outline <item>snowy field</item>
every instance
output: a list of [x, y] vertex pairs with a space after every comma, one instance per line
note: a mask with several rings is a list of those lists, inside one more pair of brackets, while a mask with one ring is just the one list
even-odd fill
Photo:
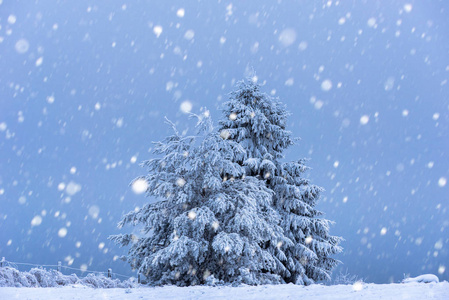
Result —
[[82, 299], [109, 299], [114, 300], [131, 299], [305, 299], [309, 300], [318, 299], [361, 299], [365, 300], [384, 299], [436, 299], [447, 300], [449, 296], [449, 283], [445, 281], [438, 283], [423, 283], [413, 282], [405, 284], [363, 284], [326, 286], [322, 285], [298, 286], [292, 284], [284, 285], [275, 285], [228, 287], [213, 287], [199, 286], [182, 288], [173, 286], [157, 287], [144, 287], [129, 289], [95, 289], [78, 285], [55, 288], [16, 288], [8, 287], [0, 288], [0, 300], [19, 299], [40, 299], [44, 300], [61, 299], [67, 300]]

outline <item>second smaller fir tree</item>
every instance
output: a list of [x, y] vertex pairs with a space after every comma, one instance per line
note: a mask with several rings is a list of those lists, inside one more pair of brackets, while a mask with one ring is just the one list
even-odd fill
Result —
[[161, 156], [145, 162], [144, 166], [148, 168], [148, 175], [135, 180], [144, 180], [148, 183], [147, 196], [158, 197], [160, 201], [148, 203], [140, 209], [126, 214], [118, 227], [128, 224], [140, 227], [140, 234], [124, 234], [110, 237], [122, 246], [130, 246], [126, 259], [134, 269], [145, 275], [152, 284], [175, 284], [181, 286], [201, 284], [214, 281], [226, 283], [266, 284], [283, 282], [283, 277], [291, 275], [282, 261], [287, 259], [280, 245], [292, 244], [283, 234], [280, 217], [273, 205], [273, 191], [266, 187], [264, 182], [250, 176], [245, 176], [245, 168], [234, 161], [242, 161], [246, 159], [246, 150], [238, 143], [228, 140], [214, 130], [207, 110], [203, 115], [198, 116], [197, 136], [180, 136], [173, 123], [167, 122], [174, 128], [174, 134], [168, 137], [162, 142], [156, 143], [154, 154]]

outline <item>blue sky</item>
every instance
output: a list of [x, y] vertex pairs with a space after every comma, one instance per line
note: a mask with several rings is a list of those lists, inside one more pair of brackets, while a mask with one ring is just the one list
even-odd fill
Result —
[[129, 185], [130, 181], [146, 171], [137, 165], [151, 156], [152, 141], [159, 141], [171, 131], [163, 122], [165, 115], [188, 133], [193, 127], [185, 112], [207, 107], [216, 121], [220, 116], [219, 108], [236, 82], [254, 71], [265, 92], [279, 98], [291, 113], [287, 128], [302, 139], [286, 153], [286, 160], [310, 157], [308, 178], [326, 189], [318, 207], [335, 223], [330, 232], [345, 238], [343, 254], [338, 257], [343, 263], [335, 272], [346, 271], [372, 282], [382, 283], [401, 280], [404, 274], [433, 273], [448, 281], [449, 241], [448, 191], [449, 167], [449, 21], [448, 5], [443, 1], [235, 1], [87, 1], [27, 2], [2, 0], [0, 6], [0, 192], [0, 254], [10, 261], [52, 264], [59, 260], [68, 267], [104, 270], [110, 267], [119, 273], [131, 275], [130, 267], [115, 259], [126, 252], [108, 241], [107, 236], [120, 232], [115, 226], [123, 214], [151, 200], [133, 192]]

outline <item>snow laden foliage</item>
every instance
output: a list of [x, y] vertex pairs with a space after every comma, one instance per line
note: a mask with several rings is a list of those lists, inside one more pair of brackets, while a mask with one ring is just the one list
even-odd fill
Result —
[[167, 121], [173, 128], [173, 134], [161, 142], [155, 143], [154, 154], [159, 157], [147, 161], [143, 164], [148, 170], [148, 175], [135, 180], [146, 180], [148, 187], [146, 191], [148, 196], [160, 199], [126, 215], [120, 223], [119, 227], [129, 224], [141, 229], [139, 234], [124, 234], [110, 237], [122, 246], [130, 246], [128, 254], [125, 258], [133, 268], [145, 275], [151, 284], [175, 284], [179, 286], [225, 283], [243, 283], [252, 285], [284, 282], [283, 278], [292, 276], [287, 269], [288, 258], [284, 250], [294, 249], [294, 244], [283, 235], [281, 216], [273, 205], [274, 191], [267, 186], [265, 182], [253, 176], [246, 176], [246, 166], [240, 162], [247, 160], [247, 149], [241, 143], [225, 137], [214, 129], [208, 111], [197, 117], [197, 136], [182, 136], [176, 129], [173, 123]]
[[140, 229], [140, 234], [123, 234], [110, 237], [119, 244], [130, 247], [126, 260], [153, 284], [175, 284], [180, 286], [223, 283], [246, 284], [291, 283], [308, 285], [316, 281], [330, 279], [331, 270], [339, 263], [330, 256], [341, 252], [341, 238], [329, 235], [329, 223], [315, 207], [323, 189], [310, 183], [304, 176], [306, 169], [305, 160], [282, 162], [284, 150], [294, 144], [294, 140], [286, 129], [286, 121], [289, 114], [280, 102], [259, 91], [259, 85], [250, 80], [240, 82], [223, 109], [224, 117], [219, 123], [220, 129], [214, 130], [208, 111], [200, 116], [194, 116], [198, 119], [196, 136], [186, 136], [179, 134], [172, 122], [166, 122], [173, 127], [173, 134], [155, 145], [154, 152], [158, 157], [147, 161], [143, 164], [148, 170], [147, 176], [135, 179], [147, 183], [146, 195], [160, 199], [125, 215], [118, 227], [130, 224]]
[[0, 287], [58, 287], [62, 286], [75, 285], [75, 284], [95, 288], [127, 288], [136, 287], [137, 283], [132, 279], [121, 281], [118, 279], [114, 279], [108, 278], [103, 275], [88, 274], [86, 277], [78, 278], [75, 274], [65, 275], [55, 270], [48, 270], [36, 268], [31, 269], [29, 272], [23, 272], [11, 267], [0, 268]]
[[[303, 158], [297, 161], [283, 163], [279, 160], [284, 158], [283, 151], [294, 144], [294, 140], [286, 129], [286, 122], [289, 114], [284, 106], [277, 100], [260, 91], [260, 85], [249, 79], [238, 83], [237, 89], [231, 93], [230, 98], [223, 106], [223, 116], [219, 123], [221, 135], [241, 146], [245, 151], [244, 155], [234, 156], [232, 162], [242, 166], [245, 170], [246, 178], [256, 178], [261, 182], [273, 193], [273, 208], [277, 211], [276, 218], [280, 215], [283, 232], [289, 242], [278, 246], [278, 252], [274, 254], [277, 259], [281, 261], [287, 272], [282, 268], [282, 272], [278, 273], [286, 283], [292, 282], [296, 284], [310, 284], [320, 280], [329, 280], [332, 268], [336, 266], [339, 262], [330, 256], [343, 251], [339, 244], [342, 238], [329, 235], [329, 226], [331, 222], [323, 218], [322, 213], [315, 208], [317, 202], [323, 189], [310, 183], [304, 176], [304, 172], [308, 169]], [[261, 248], [270, 249], [275, 240], [270, 240]]]

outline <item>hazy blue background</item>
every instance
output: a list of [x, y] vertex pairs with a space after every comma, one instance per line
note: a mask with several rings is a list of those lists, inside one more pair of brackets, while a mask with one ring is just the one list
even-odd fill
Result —
[[398, 282], [406, 274], [435, 273], [442, 279], [449, 280], [449, 114], [449, 4], [445, 1], [99, 1], [0, 1], [0, 255], [11, 261], [53, 265], [60, 259], [65, 266], [103, 271], [110, 267], [115, 272], [132, 275], [129, 265], [115, 259], [126, 252], [108, 241], [107, 236], [118, 233], [116, 225], [123, 214], [151, 200], [134, 193], [128, 184], [134, 178], [145, 173], [138, 163], [151, 157], [151, 142], [161, 139], [171, 131], [163, 123], [164, 115], [176, 122], [182, 131], [193, 126], [183, 111], [199, 112], [206, 105], [216, 121], [221, 116], [218, 109], [235, 83], [255, 70], [264, 91], [281, 99], [292, 113], [287, 128], [302, 140], [288, 151], [286, 159], [310, 158], [310, 179], [327, 190], [319, 205], [329, 219], [336, 221], [330, 233], [345, 237], [343, 254], [338, 257], [344, 264], [335, 271], [346, 271], [372, 282]]

